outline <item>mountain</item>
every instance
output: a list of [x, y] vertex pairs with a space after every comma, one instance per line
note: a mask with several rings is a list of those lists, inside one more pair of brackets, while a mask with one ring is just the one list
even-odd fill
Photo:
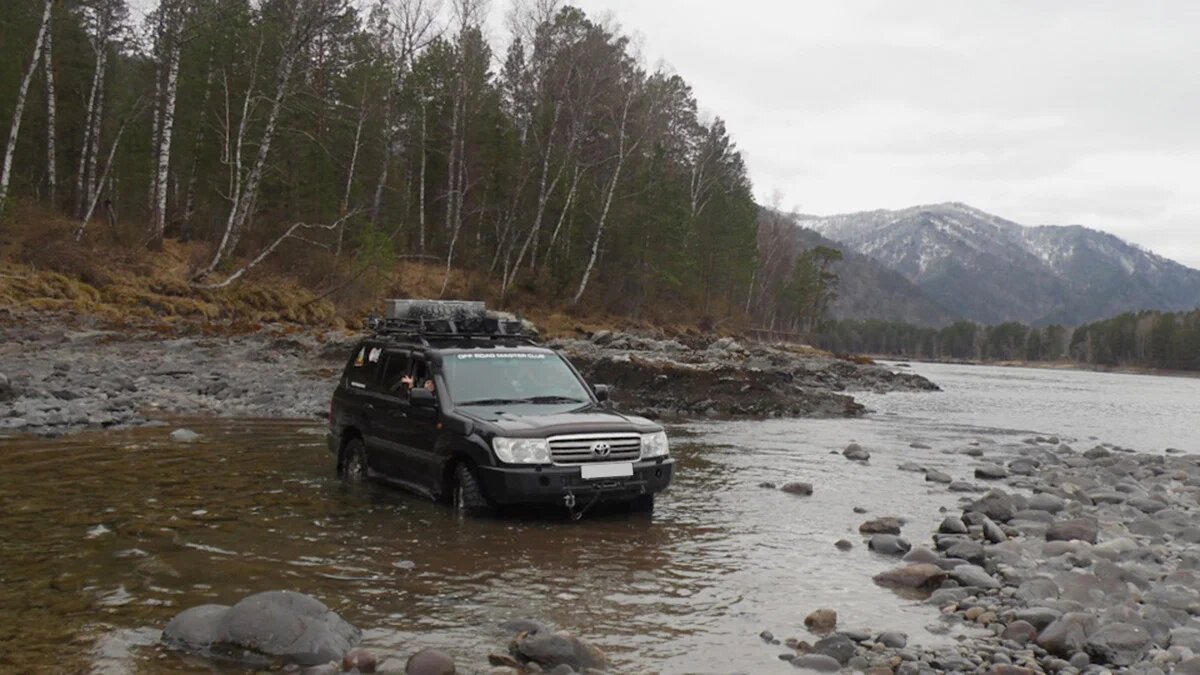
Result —
[[[844, 245], [827, 238], [814, 230], [797, 225], [794, 236], [800, 247], [805, 249], [822, 246], [843, 250], [843, 260], [836, 263], [833, 268], [839, 277], [838, 293], [830, 308], [831, 316], [841, 319], [862, 319], [871, 318], [925, 325], [946, 325], [959, 317], [932, 300], [918, 287], [899, 273], [871, 258], [851, 250]], [[808, 216], [790, 216], [794, 222], [797, 218], [812, 218]]]
[[960, 203], [943, 203], [892, 211], [882, 210], [825, 217], [802, 217], [798, 223], [877, 261], [911, 281], [934, 302], [963, 317], [991, 324], [1014, 320], [1037, 325], [1054, 323], [1077, 324], [1102, 319], [1127, 311], [1145, 309], [1188, 310], [1200, 307], [1200, 272], [1154, 254], [1109, 234], [1076, 225], [1027, 227]]

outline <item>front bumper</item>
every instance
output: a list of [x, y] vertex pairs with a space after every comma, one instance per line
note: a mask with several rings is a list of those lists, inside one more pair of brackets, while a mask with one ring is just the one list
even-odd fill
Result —
[[500, 504], [551, 502], [562, 502], [569, 493], [580, 499], [589, 499], [598, 494], [601, 501], [627, 501], [641, 495], [655, 494], [664, 490], [669, 486], [673, 474], [674, 460], [668, 457], [634, 462], [632, 476], [590, 480], [582, 478], [580, 466], [479, 466], [479, 478], [486, 494], [493, 502]]

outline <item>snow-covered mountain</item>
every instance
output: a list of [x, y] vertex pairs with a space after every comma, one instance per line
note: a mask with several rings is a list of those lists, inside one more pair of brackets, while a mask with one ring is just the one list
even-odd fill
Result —
[[1109, 234], [1079, 226], [1049, 226], [1027, 227], [960, 203], [944, 203], [891, 211], [884, 210], [822, 217], [801, 217], [798, 223], [877, 261], [906, 277], [938, 304], [964, 317], [992, 324], [1012, 320], [1038, 324], [1058, 323], [1075, 324], [1105, 318], [1126, 311], [1144, 309], [1180, 310], [1200, 308], [1200, 272], [1137, 247]]

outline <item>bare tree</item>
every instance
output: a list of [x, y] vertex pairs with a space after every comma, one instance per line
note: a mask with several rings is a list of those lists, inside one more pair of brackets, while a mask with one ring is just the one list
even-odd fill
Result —
[[640, 138], [629, 143], [627, 132], [630, 108], [633, 104], [636, 91], [631, 82], [621, 113], [617, 134], [617, 145], [614, 169], [606, 191], [603, 208], [597, 222], [596, 230], [591, 247], [589, 259], [576, 292], [572, 299], [572, 306], [577, 305], [585, 292], [597, 259], [600, 244], [615, 193], [617, 189], [625, 162], [640, 142]]
[[4, 208], [11, 180], [12, 163], [18, 138], [29, 86], [42, 54], [43, 44], [50, 22], [53, 0], [46, 0], [42, 17], [34, 46], [33, 55], [22, 79], [19, 90], [8, 141], [0, 171], [0, 213]]
[[[271, 145], [277, 129], [280, 114], [296, 64], [311, 39], [321, 28], [322, 22], [335, 11], [318, 0], [296, 0], [285, 39], [277, 76], [274, 94], [271, 100], [265, 128], [259, 141], [257, 155], [244, 182], [238, 177], [238, 189], [229, 196], [232, 203], [222, 238], [209, 265], [203, 270], [202, 275], [211, 274], [237, 245], [251, 214], [266, 167]], [[245, 127], [243, 118], [242, 132]]]
[[[126, 129], [131, 121], [139, 116], [144, 107], [143, 103], [144, 99], [139, 98], [135, 103], [131, 111], [122, 122], [114, 138], [102, 171], [97, 182], [102, 187], [109, 176], [118, 147]], [[90, 198], [80, 223], [75, 233], [75, 240], [79, 241], [83, 238], [85, 231], [93, 215], [101, 193], [101, 189], [97, 189]]]

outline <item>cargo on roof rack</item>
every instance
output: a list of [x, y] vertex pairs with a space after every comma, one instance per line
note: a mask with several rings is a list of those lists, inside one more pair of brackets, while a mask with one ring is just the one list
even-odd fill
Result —
[[394, 299], [387, 301], [387, 317], [370, 316], [366, 325], [378, 336], [466, 337], [530, 337], [519, 319], [497, 316], [488, 312], [484, 303], [480, 301], [458, 301]]

